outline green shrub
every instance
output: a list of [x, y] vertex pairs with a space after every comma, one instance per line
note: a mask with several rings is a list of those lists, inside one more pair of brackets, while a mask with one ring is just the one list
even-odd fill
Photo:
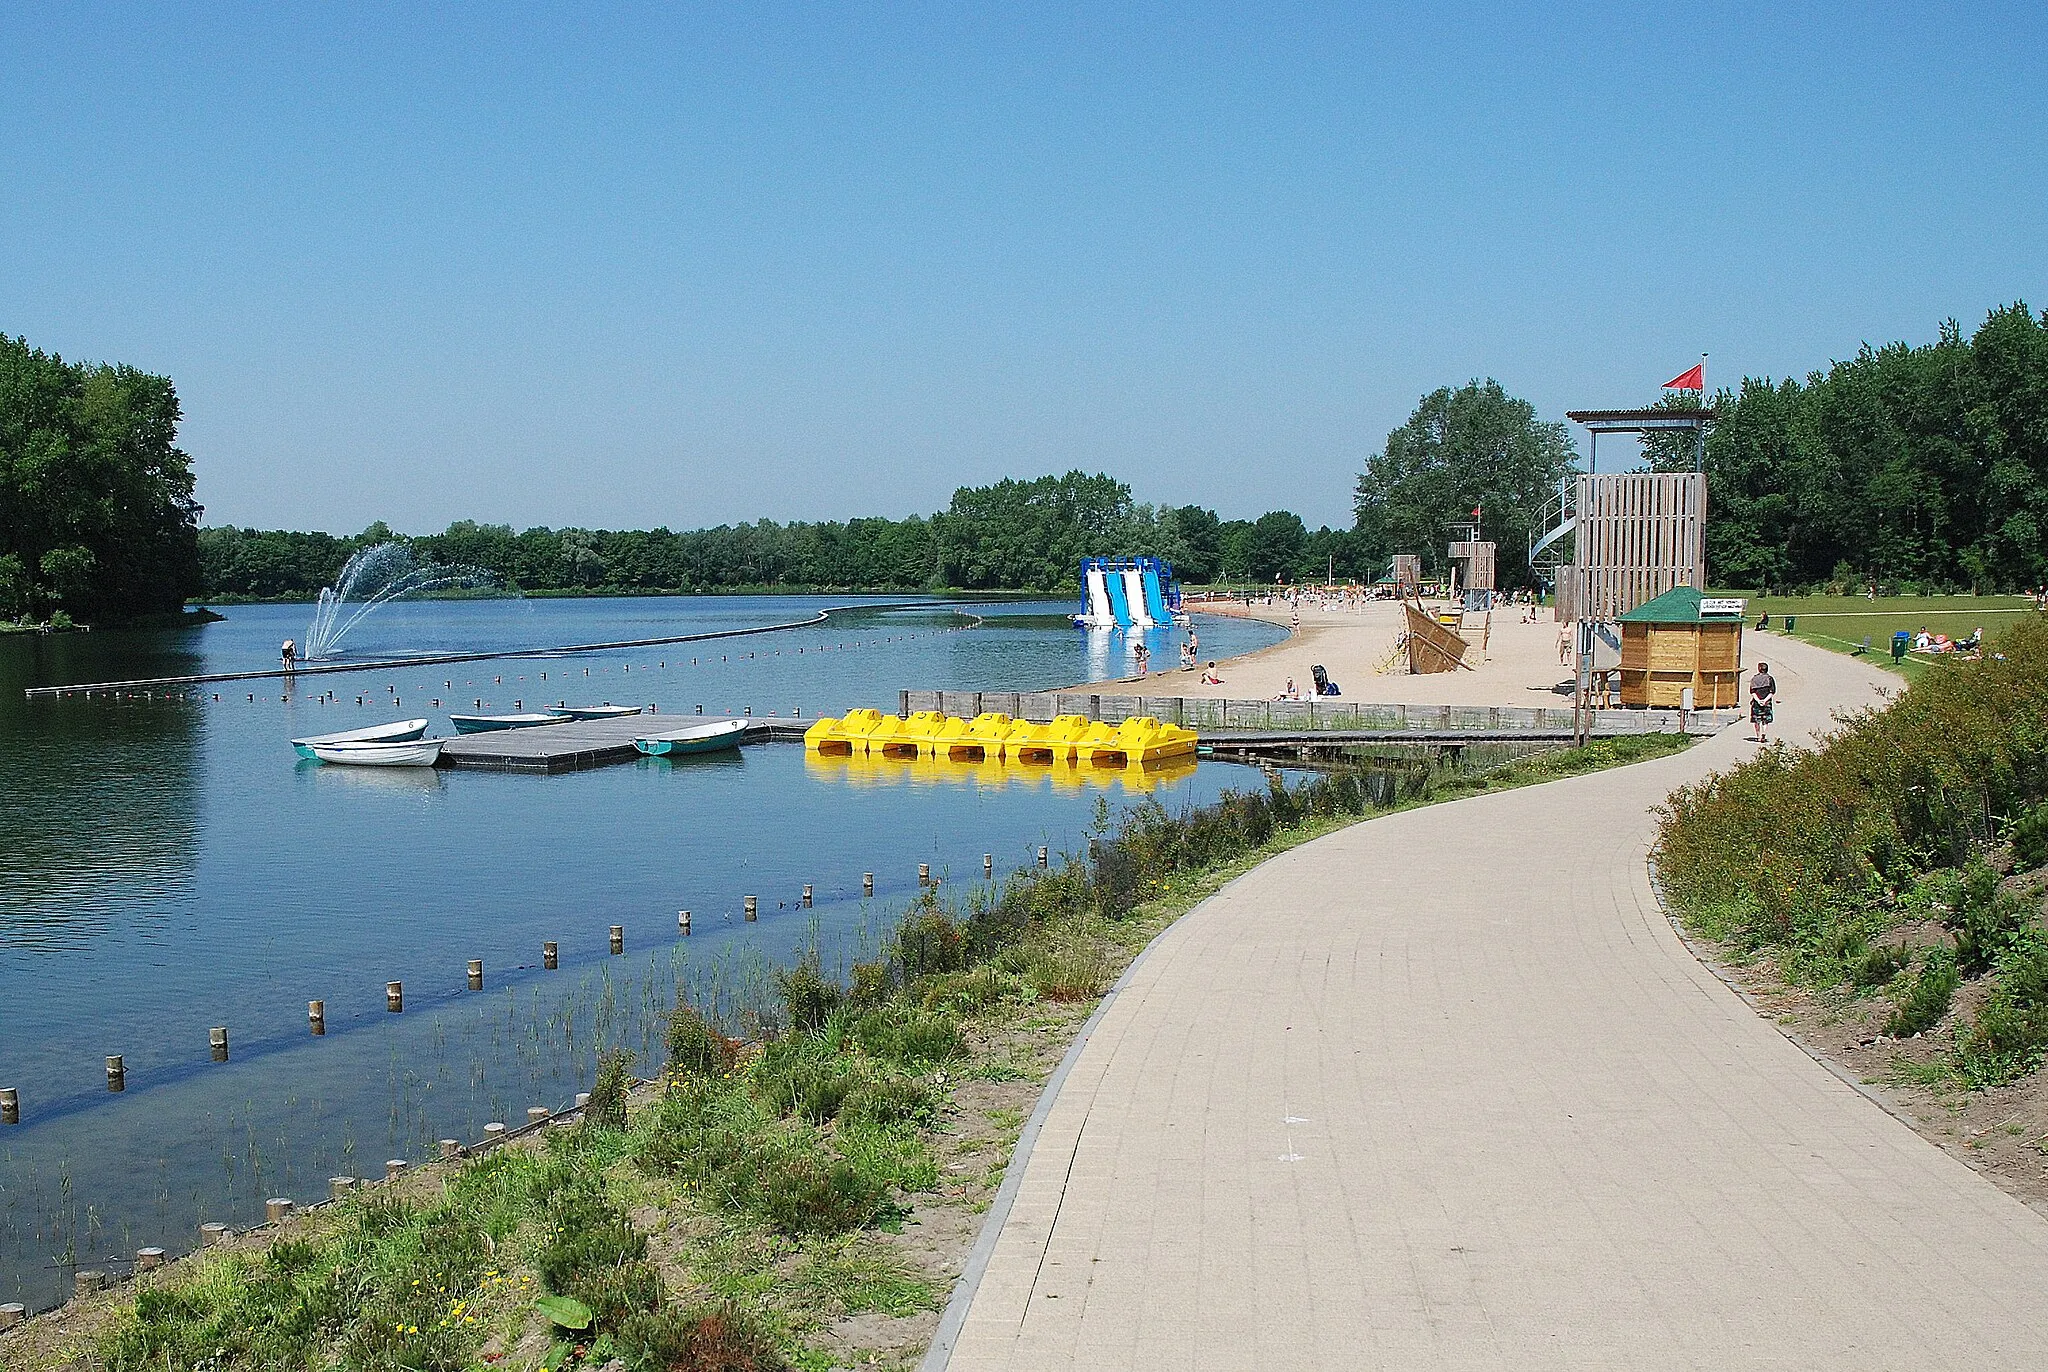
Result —
[[965, 960], [965, 946], [959, 928], [936, 904], [928, 893], [902, 922], [895, 936], [896, 957], [907, 977], [917, 977], [960, 970]]
[[674, 1077], [708, 1077], [721, 1075], [732, 1070], [737, 1058], [738, 1044], [716, 1031], [696, 1008], [688, 1003], [680, 993], [669, 1020], [666, 1038], [668, 1070]]
[[845, 1100], [841, 1113], [844, 1120], [885, 1129], [904, 1125], [927, 1126], [937, 1121], [942, 1103], [940, 1094], [927, 1083], [903, 1074], [887, 1073], [866, 1076], [856, 1084]]
[[627, 1125], [627, 1097], [632, 1081], [629, 1071], [634, 1056], [625, 1049], [615, 1049], [600, 1054], [597, 1072], [583, 1116], [585, 1126], [623, 1131]]
[[1025, 947], [1022, 975], [1038, 996], [1053, 1001], [1073, 1001], [1089, 999], [1101, 994], [1112, 981], [1115, 967], [1113, 950], [1085, 937], [1065, 937], [1037, 941]]
[[861, 1008], [879, 1005], [889, 999], [897, 988], [897, 983], [891, 964], [886, 959], [869, 962], [856, 962], [851, 969], [852, 986], [847, 999], [850, 1005]]
[[1947, 1012], [1960, 981], [1956, 958], [1946, 946], [1929, 949], [1918, 972], [1886, 1023], [1885, 1032], [1894, 1037], [1908, 1037], [1934, 1027]]
[[1849, 962], [1849, 980], [1861, 990], [1888, 985], [1911, 963], [1911, 950], [1901, 945], [1883, 944], [1867, 948], [1858, 956], [1845, 960]]
[[887, 1201], [887, 1186], [849, 1161], [813, 1151], [786, 1150], [765, 1160], [760, 1169], [758, 1203], [762, 1215], [777, 1231], [791, 1236], [845, 1232], [862, 1227], [874, 1219]]
[[584, 1275], [645, 1258], [646, 1239], [631, 1228], [624, 1213], [586, 1185], [559, 1193], [549, 1207], [548, 1237], [534, 1260], [535, 1270], [550, 1290], [575, 1297], [598, 1309], [574, 1284]]
[[851, 1036], [869, 1056], [904, 1064], [939, 1065], [961, 1054], [964, 1044], [956, 1021], [951, 1016], [901, 1006], [867, 1012], [851, 1024]]
[[806, 1037], [787, 1037], [767, 1044], [750, 1074], [760, 1094], [779, 1114], [796, 1116], [820, 1125], [834, 1118], [856, 1083], [854, 1062]]
[[2010, 840], [2018, 867], [2024, 871], [2048, 865], [2048, 804], [2039, 804], [2028, 811], [2010, 830]]
[[1958, 1039], [1956, 1057], [1959, 1070], [1972, 1085], [1982, 1087], [2005, 1084], [2038, 1067], [2048, 1046], [2048, 940], [2036, 935], [2024, 939], [2001, 961], [1999, 986]]
[[843, 989], [822, 975], [818, 953], [811, 949], [794, 966], [776, 973], [778, 987], [792, 1028], [806, 1034], [814, 1034], [820, 1031], [845, 1000]]
[[618, 1343], [639, 1356], [643, 1365], [671, 1372], [785, 1372], [790, 1367], [766, 1332], [731, 1305], [685, 1313], [670, 1311], [640, 1313], [629, 1317], [620, 1325]]
[[1962, 873], [1944, 887], [1950, 903], [1943, 921], [1956, 937], [1958, 964], [1965, 976], [1974, 977], [1988, 971], [2032, 923], [2034, 912], [2022, 898], [2001, 889], [2001, 876], [1980, 859], [1974, 859]]

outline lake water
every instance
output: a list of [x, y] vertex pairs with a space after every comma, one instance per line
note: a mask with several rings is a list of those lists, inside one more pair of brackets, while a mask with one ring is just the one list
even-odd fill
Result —
[[[1172, 806], [1202, 803], [1258, 774], [1216, 762], [1131, 782], [989, 768], [823, 763], [784, 743], [706, 759], [640, 761], [564, 775], [346, 770], [296, 760], [287, 738], [424, 713], [445, 734], [447, 709], [613, 701], [678, 713], [831, 714], [865, 704], [893, 711], [899, 688], [1041, 690], [1130, 670], [1129, 641], [1064, 627], [1065, 603], [857, 610], [814, 627], [698, 644], [470, 663], [241, 683], [156, 699], [23, 699], [24, 686], [269, 668], [284, 637], [304, 639], [308, 606], [232, 607], [223, 623], [173, 631], [0, 639], [0, 1083], [21, 1091], [22, 1123], [0, 1128], [0, 1299], [54, 1303], [76, 1265], [122, 1269], [138, 1245], [190, 1249], [202, 1220], [254, 1223], [267, 1196], [318, 1199], [330, 1174], [381, 1175], [385, 1158], [428, 1158], [438, 1138], [478, 1139], [487, 1120], [521, 1123], [528, 1105], [565, 1106], [588, 1082], [599, 1043], [620, 1043], [657, 1062], [660, 1018], [680, 982], [728, 1007], [767, 995], [769, 971], [816, 943], [835, 967], [873, 949], [915, 890], [918, 863], [959, 884], [979, 883], [985, 851], [1002, 873], [1083, 844], [1100, 797], [1117, 806], [1141, 790]], [[362, 659], [615, 641], [788, 622], [848, 598], [676, 598], [440, 601], [388, 605], [361, 623], [344, 646]], [[1204, 658], [1248, 651], [1282, 636], [1261, 623], [1198, 616]], [[124, 1056], [126, 1091], [106, 1091], [103, 1060]], [[327, 1035], [308, 1034], [306, 1001], [326, 1001]], [[210, 1060], [208, 1029], [229, 1028], [230, 1060]], [[1175, 660], [1173, 633], [1150, 636], [1155, 664]], [[388, 980], [404, 981], [405, 1013], [385, 1012]], [[483, 959], [486, 990], [466, 990], [465, 961]], [[540, 970], [542, 940], [560, 943], [560, 970]], [[608, 955], [607, 927], [624, 925], [626, 954]], [[744, 895], [759, 895], [759, 923], [741, 921]], [[695, 933], [679, 939], [675, 915], [687, 907]]]

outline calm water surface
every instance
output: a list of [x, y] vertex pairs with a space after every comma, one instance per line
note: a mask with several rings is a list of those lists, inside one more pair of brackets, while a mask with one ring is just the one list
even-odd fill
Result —
[[[0, 1129], [0, 1298], [55, 1302], [75, 1265], [120, 1267], [138, 1245], [188, 1249], [200, 1221], [253, 1222], [267, 1196], [319, 1197], [330, 1174], [379, 1174], [385, 1158], [429, 1156], [438, 1137], [476, 1138], [486, 1120], [522, 1121], [527, 1105], [562, 1106], [587, 1083], [598, 1046], [617, 1042], [657, 1061], [660, 1016], [680, 983], [729, 1009], [766, 996], [769, 971], [816, 943], [835, 966], [874, 948], [914, 891], [920, 861], [961, 883], [979, 882], [984, 851], [1005, 871], [1082, 841], [1100, 796], [1118, 805], [1142, 790], [1171, 806], [1204, 802], [1257, 776], [1221, 763], [1126, 783], [968, 766], [820, 763], [793, 745], [759, 745], [722, 758], [640, 761], [566, 775], [344, 770], [296, 760], [288, 737], [425, 714], [445, 734], [447, 708], [629, 701], [672, 714], [826, 714], [865, 704], [893, 710], [898, 688], [1044, 689], [1130, 669], [1130, 641], [1061, 627], [1062, 603], [950, 609], [860, 610], [815, 627], [703, 644], [374, 671], [282, 682], [230, 683], [176, 698], [24, 700], [23, 686], [264, 668], [309, 619], [307, 606], [235, 607], [223, 623], [178, 631], [0, 639], [0, 1083], [21, 1090], [23, 1123]], [[389, 605], [362, 622], [344, 646], [363, 659], [652, 637], [787, 622], [847, 598], [764, 597], [440, 602]], [[1269, 625], [1198, 617], [1204, 658], [1246, 651], [1280, 637]], [[106, 1092], [103, 1058], [124, 1055], [127, 1090]], [[305, 1001], [326, 1000], [328, 1034], [309, 1036]], [[230, 1029], [230, 1062], [209, 1060], [210, 1027]], [[405, 1014], [384, 1011], [385, 981], [405, 982]], [[464, 962], [484, 959], [486, 990], [466, 990]], [[542, 940], [559, 941], [561, 970], [539, 970]], [[1172, 632], [1153, 633], [1154, 662], [1175, 659]], [[607, 926], [624, 925], [627, 954], [608, 956]], [[741, 922], [742, 896], [760, 895], [760, 922]], [[676, 911], [692, 909], [694, 936], [677, 937]], [[877, 897], [861, 899], [862, 872], [876, 873]]]

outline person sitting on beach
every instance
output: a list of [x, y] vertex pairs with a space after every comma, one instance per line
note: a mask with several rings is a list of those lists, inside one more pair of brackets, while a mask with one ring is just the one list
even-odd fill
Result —
[[1213, 659], [1208, 664], [1198, 684], [1209, 685], [1223, 684], [1223, 679], [1217, 673], [1217, 664]]
[[1288, 677], [1284, 690], [1277, 699], [1286, 700], [1297, 700], [1301, 699], [1300, 693], [1293, 679]]

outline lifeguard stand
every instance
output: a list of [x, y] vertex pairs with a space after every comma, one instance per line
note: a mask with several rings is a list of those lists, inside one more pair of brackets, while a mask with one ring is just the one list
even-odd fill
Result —
[[[1596, 634], [1619, 642], [1619, 633], [1601, 631], [1627, 613], [1676, 588], [1705, 589], [1704, 536], [1707, 489], [1703, 472], [1598, 474], [1597, 439], [1600, 434], [1689, 430], [1694, 433], [1696, 467], [1715, 411], [1703, 407], [1566, 412], [1569, 419], [1587, 426], [1592, 441], [1587, 472], [1564, 479], [1553, 512], [1556, 522], [1530, 549], [1531, 568], [1550, 550], [1558, 620], [1577, 624], [1576, 734], [1582, 742], [1590, 728], [1589, 692]], [[1566, 533], [1573, 537], [1569, 563], [1555, 556]]]

